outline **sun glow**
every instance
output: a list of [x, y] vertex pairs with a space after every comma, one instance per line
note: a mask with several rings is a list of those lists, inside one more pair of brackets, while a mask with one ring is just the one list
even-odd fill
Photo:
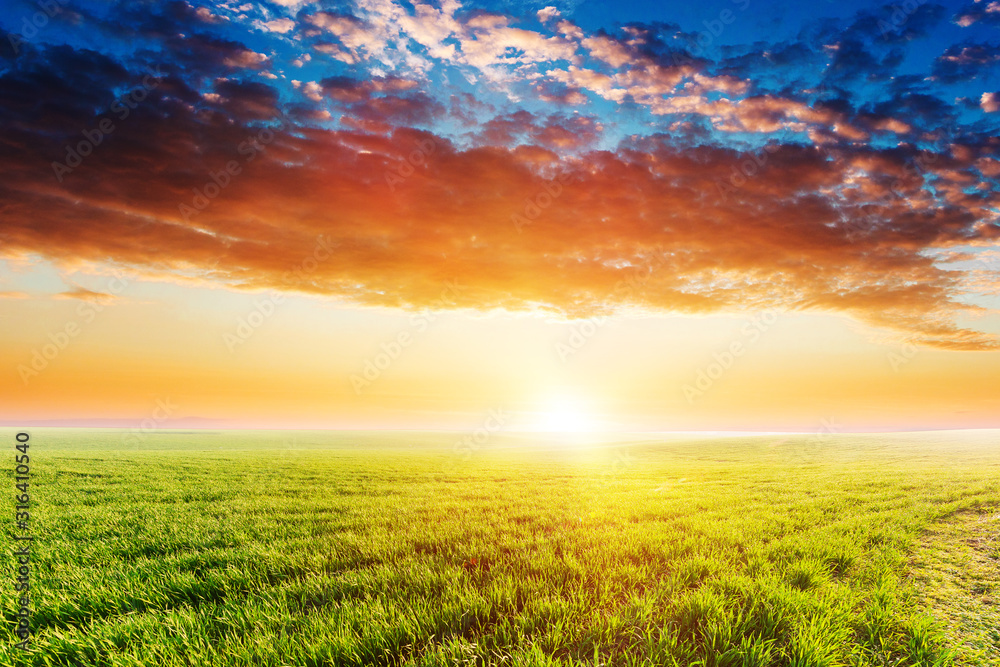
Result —
[[539, 415], [538, 430], [547, 432], [562, 433], [588, 433], [597, 430], [599, 425], [593, 414], [592, 410], [581, 400], [566, 396], [558, 396], [549, 400]]

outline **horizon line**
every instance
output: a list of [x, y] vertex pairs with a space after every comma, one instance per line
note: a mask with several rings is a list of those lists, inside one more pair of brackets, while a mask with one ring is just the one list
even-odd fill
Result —
[[[862, 435], [949, 432], [979, 432], [1000, 431], [1000, 426], [986, 427], [928, 427], [918, 428], [854, 430], [850, 429], [826, 430], [787, 430], [721, 429], [637, 429], [578, 431], [569, 431], [526, 429], [512, 429], [500, 431], [495, 435], [535, 435], [589, 437], [607, 435], [669, 435], [674, 434], [734, 436], [799, 435], [828, 437], [839, 435]], [[125, 425], [64, 424], [62, 419], [49, 421], [27, 422], [0, 421], [0, 428], [19, 429], [36, 428], [70, 430], [90, 430], [139, 431], [148, 434], [193, 431], [204, 431], [208, 432], [229, 431], [281, 432], [292, 431], [334, 432], [381, 432], [388, 431], [418, 433], [467, 433], [474, 429], [465, 428], [355, 427], [276, 427], [242, 426], [202, 426], [196, 425], [145, 429], [135, 424]]]

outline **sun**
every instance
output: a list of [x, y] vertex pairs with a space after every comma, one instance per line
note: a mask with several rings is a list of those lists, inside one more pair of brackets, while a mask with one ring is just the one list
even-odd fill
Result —
[[586, 403], [576, 398], [567, 396], [557, 396], [548, 399], [539, 413], [538, 426], [540, 431], [558, 433], [588, 433], [597, 430], [598, 424]]

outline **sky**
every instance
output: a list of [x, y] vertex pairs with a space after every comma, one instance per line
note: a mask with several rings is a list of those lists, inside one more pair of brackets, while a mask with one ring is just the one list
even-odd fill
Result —
[[1000, 427], [1000, 1], [813, 2], [725, 0], [596, 3], [590, 0], [414, 3], [391, 0], [240, 2], [15, 1], [0, 7], [0, 413], [2, 424], [112, 425], [141, 430], [194, 427], [600, 431], [738, 430], [811, 432]]

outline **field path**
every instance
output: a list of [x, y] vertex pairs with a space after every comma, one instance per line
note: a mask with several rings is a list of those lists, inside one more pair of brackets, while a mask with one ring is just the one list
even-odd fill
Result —
[[942, 625], [949, 641], [957, 650], [956, 665], [1000, 666], [1000, 511], [995, 509], [960, 512], [932, 526], [923, 536], [919, 547], [912, 560], [913, 574], [921, 602]]

